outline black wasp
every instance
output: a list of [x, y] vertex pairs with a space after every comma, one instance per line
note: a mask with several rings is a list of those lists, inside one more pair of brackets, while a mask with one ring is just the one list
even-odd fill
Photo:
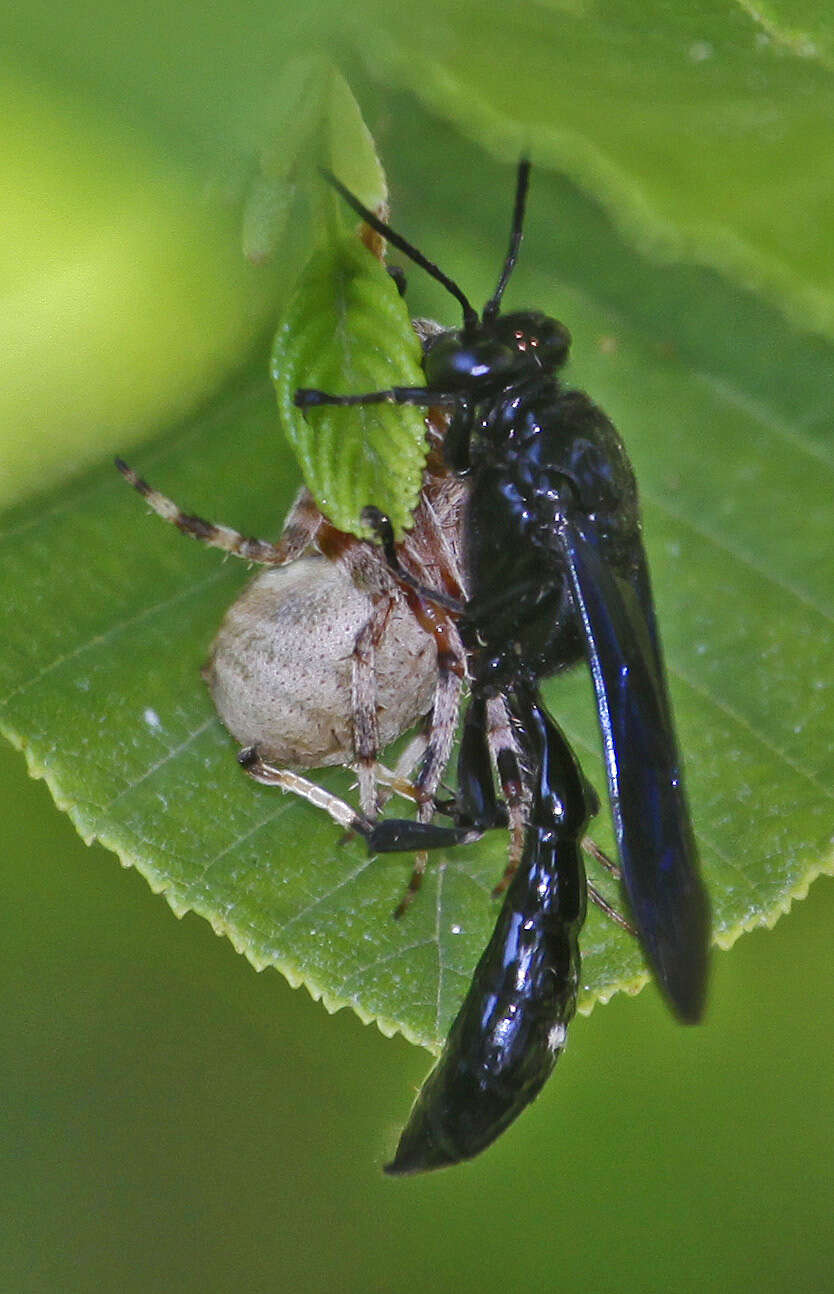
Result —
[[[608, 787], [626, 893], [637, 934], [656, 979], [679, 1020], [695, 1023], [704, 1007], [710, 922], [686, 800], [642, 539], [635, 478], [617, 430], [585, 393], [565, 387], [556, 374], [568, 357], [571, 336], [563, 324], [538, 311], [501, 312], [501, 301], [520, 248], [530, 167], [525, 159], [519, 166], [510, 244], [495, 291], [479, 315], [457, 284], [356, 199], [334, 176], [326, 176], [362, 219], [446, 287], [462, 306], [463, 326], [427, 338], [424, 353], [425, 387], [346, 395], [299, 389], [295, 397], [298, 407], [396, 402], [450, 410], [444, 450], [449, 469], [469, 478], [462, 537], [469, 596], [462, 603], [420, 587], [400, 569], [402, 582], [454, 615], [467, 651], [470, 694], [458, 761], [458, 790], [454, 803], [437, 806], [452, 817], [453, 827], [397, 820], [365, 825], [370, 848], [376, 851], [414, 850], [458, 843], [471, 833], [502, 824], [523, 804], [523, 847], [495, 929], [437, 1065], [423, 1086], [388, 1172], [416, 1172], [469, 1158], [494, 1140], [540, 1090], [559, 1055], [575, 1006], [579, 977], [578, 935], [585, 913], [585, 880], [579, 841], [598, 804], [567, 741], [541, 702], [538, 681], [585, 659], [590, 666], [603, 741]], [[489, 714], [499, 697], [519, 739], [497, 749]], [[390, 525], [371, 508], [366, 515], [383, 541], [391, 568], [398, 569]], [[504, 799], [497, 798], [492, 762], [498, 768]]]

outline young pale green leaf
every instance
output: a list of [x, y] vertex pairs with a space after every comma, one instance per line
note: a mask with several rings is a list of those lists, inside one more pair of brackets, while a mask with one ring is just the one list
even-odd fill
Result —
[[[320, 164], [333, 171], [346, 186], [369, 208], [377, 209], [387, 202], [388, 192], [384, 170], [376, 149], [375, 141], [363, 119], [359, 106], [346, 81], [336, 70], [331, 68], [324, 98], [318, 153]], [[355, 223], [339, 197], [338, 208], [346, 218], [349, 227]]]
[[323, 407], [302, 414], [292, 399], [299, 386], [352, 393], [421, 383], [420, 349], [405, 306], [381, 265], [355, 235], [356, 217], [315, 168], [332, 169], [365, 204], [379, 210], [388, 198], [385, 177], [374, 144], [352, 92], [338, 71], [324, 58], [313, 57], [291, 61], [282, 80], [282, 104], [298, 103], [294, 121], [287, 124], [261, 162], [268, 202], [249, 203], [256, 245], [264, 241], [262, 213], [292, 176], [305, 169], [312, 197], [312, 222], [320, 244], [303, 270], [277, 330], [271, 364], [283, 424], [310, 490], [329, 519], [341, 529], [366, 534], [359, 518], [363, 508], [372, 502], [390, 517], [398, 536], [407, 527], [419, 491], [425, 451], [424, 421], [419, 409], [381, 405], [348, 410]]
[[324, 513], [340, 529], [359, 534], [367, 533], [359, 518], [364, 507], [373, 503], [389, 516], [399, 536], [407, 528], [419, 490], [425, 451], [424, 413], [415, 408], [385, 404], [345, 408], [324, 406], [302, 412], [295, 406], [293, 396], [298, 387], [315, 388], [334, 393], [372, 392], [396, 385], [421, 386], [420, 347], [405, 306], [386, 270], [355, 236], [347, 236], [315, 253], [302, 274], [279, 327], [272, 354], [272, 369], [282, 421], [308, 486]]
[[295, 195], [299, 189], [310, 195], [312, 216], [303, 215], [309, 237], [333, 239], [353, 226], [342, 203], [320, 177], [321, 168], [332, 170], [371, 208], [381, 207], [388, 198], [383, 168], [355, 97], [338, 69], [323, 55], [309, 55], [289, 59], [274, 87], [265, 144], [261, 147], [259, 172], [252, 184], [244, 210], [244, 250], [251, 260], [265, 260], [279, 248], [291, 217]]

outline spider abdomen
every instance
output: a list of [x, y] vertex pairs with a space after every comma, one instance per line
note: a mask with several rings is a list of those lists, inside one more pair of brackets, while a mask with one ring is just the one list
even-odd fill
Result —
[[[373, 600], [351, 580], [345, 568], [319, 555], [310, 555], [257, 576], [228, 611], [216, 637], [204, 675], [221, 721], [243, 746], [257, 746], [265, 757], [298, 769], [350, 763], [354, 758], [351, 694], [353, 652], [359, 632], [372, 616]], [[392, 742], [431, 709], [437, 675], [436, 649], [401, 598], [394, 599], [374, 657], [377, 719], [382, 746]]]

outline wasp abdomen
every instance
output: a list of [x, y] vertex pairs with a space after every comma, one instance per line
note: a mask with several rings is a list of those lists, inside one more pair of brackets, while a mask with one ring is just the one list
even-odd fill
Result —
[[585, 876], [579, 843], [591, 808], [580, 772], [564, 738], [537, 701], [524, 716], [528, 732], [537, 728], [542, 748], [536, 752], [538, 774], [522, 858], [507, 893], [498, 921], [436, 1066], [421, 1089], [399, 1143], [394, 1160], [385, 1170], [392, 1174], [405, 1174], [443, 1167], [477, 1155], [497, 1138], [540, 1092], [564, 1047], [568, 1025], [575, 1012], [580, 972], [579, 935], [585, 916], [586, 894]]

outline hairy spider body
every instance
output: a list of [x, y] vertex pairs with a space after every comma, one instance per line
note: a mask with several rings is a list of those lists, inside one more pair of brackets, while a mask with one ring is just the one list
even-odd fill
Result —
[[[362, 635], [369, 639], [375, 619], [375, 596], [353, 582], [344, 566], [314, 552], [284, 567], [267, 570], [254, 579], [228, 611], [213, 644], [210, 659], [203, 673], [222, 723], [242, 746], [256, 746], [265, 759], [297, 769], [353, 764], [357, 758], [357, 735], [353, 704], [359, 660], [365, 660]], [[374, 707], [380, 749], [384, 749], [428, 714], [432, 707], [437, 680], [436, 646], [417, 621], [403, 597], [383, 597], [380, 630], [373, 645]], [[403, 688], [403, 670], [409, 679], [409, 688]]]
[[[396, 579], [379, 546], [333, 527], [304, 487], [298, 492], [277, 543], [251, 538], [187, 512], [145, 482], [119, 458], [116, 466], [156, 513], [192, 538], [270, 569], [255, 578], [229, 610], [215, 640], [203, 673], [224, 726], [244, 745], [240, 762], [252, 777], [335, 809], [335, 801], [302, 777], [286, 775], [281, 765], [304, 770], [338, 763], [356, 768], [361, 810], [355, 821], [364, 830], [379, 811], [379, 778], [390, 783], [390, 775], [377, 765], [380, 750], [432, 714], [429, 756], [424, 738], [410, 749], [411, 765], [424, 755], [417, 786], [395, 778], [395, 786], [417, 799], [419, 820], [428, 822], [434, 810], [434, 797], [452, 747], [466, 656], [453, 619]], [[415, 579], [445, 595], [461, 596], [460, 515], [468, 485], [448, 471], [440, 453], [447, 419], [441, 414], [427, 419], [428, 456], [413, 526], [398, 549], [399, 559]], [[346, 809], [340, 806], [332, 815], [344, 825]], [[418, 328], [422, 335], [433, 326], [421, 321]]]

